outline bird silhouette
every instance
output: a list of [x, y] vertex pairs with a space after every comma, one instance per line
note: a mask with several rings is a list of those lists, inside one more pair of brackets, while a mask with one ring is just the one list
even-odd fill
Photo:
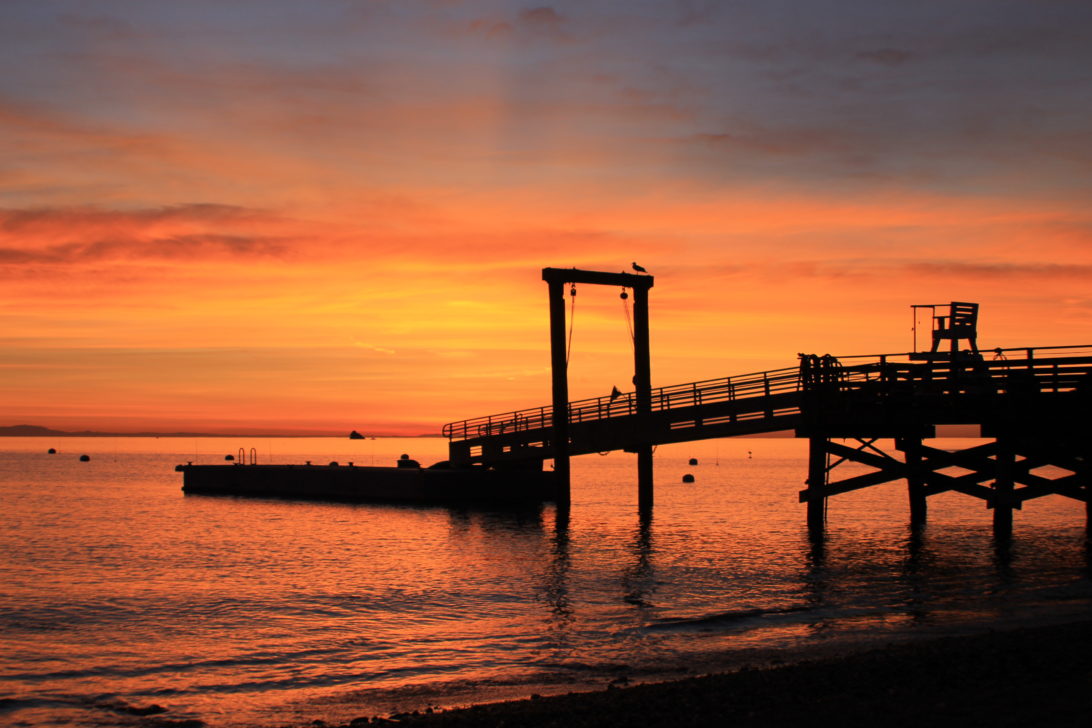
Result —
[[622, 392], [615, 386], [614, 386], [610, 395], [610, 401], [612, 402], [622, 395]]
[[633, 262], [632, 265], [633, 270], [639, 273], [647, 273], [646, 269], [635, 262]]

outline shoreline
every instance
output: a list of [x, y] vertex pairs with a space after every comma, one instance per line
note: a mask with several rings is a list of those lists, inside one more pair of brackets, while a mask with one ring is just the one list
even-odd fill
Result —
[[706, 726], [719, 722], [742, 726], [787, 726], [829, 718], [845, 725], [875, 728], [877, 722], [898, 726], [990, 724], [994, 725], [1084, 726], [1092, 708], [1092, 618], [1082, 621], [1039, 627], [1022, 627], [977, 634], [910, 641], [772, 667], [746, 667], [730, 672], [608, 689], [469, 706], [431, 713], [421, 712], [383, 717], [360, 717], [338, 725], [343, 728], [390, 724], [430, 727], [475, 726], [510, 726], [582, 728], [596, 726]]

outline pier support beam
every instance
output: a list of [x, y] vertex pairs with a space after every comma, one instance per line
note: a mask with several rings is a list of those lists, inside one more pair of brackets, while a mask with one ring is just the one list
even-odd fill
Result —
[[638, 504], [641, 511], [650, 511], [654, 503], [654, 488], [653, 479], [654, 475], [653, 458], [653, 451], [651, 446], [643, 445], [638, 450]]
[[826, 497], [824, 490], [827, 483], [827, 458], [826, 437], [809, 437], [809, 449], [808, 474], [806, 483], [807, 523], [809, 531], [814, 535], [823, 532], [825, 525], [825, 515]]
[[1086, 538], [1089, 543], [1092, 543], [1092, 466], [1091, 468], [1086, 455], [1082, 460], [1082, 465], [1078, 473], [1082, 481], [1082, 485], [1081, 489], [1083, 493], [1085, 502], [1086, 522]]
[[908, 496], [910, 512], [910, 523], [912, 528], [916, 528], [925, 524], [927, 516], [927, 498], [926, 483], [922, 466], [922, 438], [899, 438], [896, 442], [896, 448], [904, 453], [907, 475]]
[[551, 440], [557, 485], [556, 501], [558, 508], [568, 508], [571, 502], [570, 483], [570, 464], [566, 330], [564, 288], [565, 282], [552, 280], [548, 282], [549, 298], [551, 354], [552, 384], [552, 424], [553, 432]]
[[993, 528], [995, 540], [1006, 541], [1010, 539], [1012, 534], [1014, 498], [1014, 484], [1015, 452], [1014, 444], [1010, 436], [998, 436], [997, 441], [997, 451], [995, 457], [996, 466], [995, 479], [993, 485]]
[[[634, 381], [636, 400], [636, 412], [638, 417], [640, 437], [648, 438], [651, 422], [650, 342], [649, 329], [648, 289], [644, 287], [634, 288]], [[638, 462], [638, 502], [640, 511], [650, 511], [654, 501], [654, 483], [653, 450], [651, 443], [647, 441], [639, 443], [637, 448]]]

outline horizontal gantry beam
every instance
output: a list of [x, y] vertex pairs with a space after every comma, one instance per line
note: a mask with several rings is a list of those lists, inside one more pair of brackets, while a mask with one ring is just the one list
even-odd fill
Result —
[[597, 271], [589, 271], [573, 268], [569, 269], [545, 268], [542, 272], [542, 279], [548, 283], [563, 285], [573, 283], [614, 286], [647, 290], [654, 286], [654, 277], [650, 275], [640, 275], [622, 272], [618, 273], [609, 273]]

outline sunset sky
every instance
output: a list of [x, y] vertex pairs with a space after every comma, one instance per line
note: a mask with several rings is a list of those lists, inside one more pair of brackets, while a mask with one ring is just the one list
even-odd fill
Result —
[[[5, 0], [0, 4], [0, 338], [0, 424], [122, 431], [433, 433], [446, 421], [549, 403], [548, 299], [540, 269], [549, 266], [621, 271], [637, 260], [656, 277], [650, 297], [654, 386], [794, 365], [797, 352], [844, 354], [909, 351], [912, 302], [981, 301], [980, 344], [987, 347], [1092, 343], [1092, 9], [1088, 0], [842, 0], [535, 2], [304, 0], [71, 1]], [[633, 355], [620, 291], [582, 286], [576, 300], [570, 389], [575, 399], [629, 387]]]

